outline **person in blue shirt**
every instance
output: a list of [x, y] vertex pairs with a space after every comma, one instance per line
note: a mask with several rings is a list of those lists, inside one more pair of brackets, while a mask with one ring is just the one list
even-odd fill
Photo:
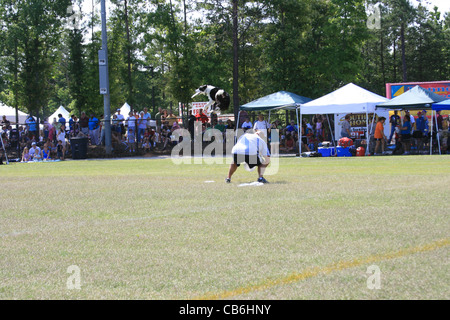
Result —
[[98, 145], [100, 144], [99, 133], [100, 126], [99, 125], [99, 121], [92, 113], [88, 123], [90, 139], [91, 139], [91, 145]]
[[416, 121], [416, 130], [422, 132], [422, 136], [424, 136], [424, 137], [428, 135], [428, 120], [426, 116], [426, 110], [421, 111], [423, 112], [418, 112], [418, 118]]
[[294, 131], [298, 132], [298, 127], [295, 123], [295, 121], [291, 121], [289, 125], [286, 128], [286, 132], [292, 132]]
[[34, 135], [35, 139], [37, 139], [37, 124], [35, 119], [30, 115], [28, 119], [26, 120], [26, 124], [29, 138], [32, 139]]
[[405, 149], [404, 155], [406, 155], [410, 153], [411, 139], [411, 124], [410, 117], [406, 114], [403, 121], [403, 125], [400, 124], [399, 126], [401, 138], [401, 140], [404, 146], [404, 151]]
[[72, 115], [69, 120], [69, 129], [70, 131], [74, 131], [74, 125], [75, 121], [74, 119], [75, 115]]
[[58, 114], [58, 119], [59, 117], [58, 122], [62, 125], [60, 126], [64, 126], [65, 128], [66, 124], [66, 119], [61, 115], [63, 114]]

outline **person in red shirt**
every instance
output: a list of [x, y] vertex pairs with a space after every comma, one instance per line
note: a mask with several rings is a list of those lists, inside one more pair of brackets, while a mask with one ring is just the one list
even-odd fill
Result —
[[385, 144], [387, 139], [384, 133], [384, 124], [386, 120], [386, 118], [384, 117], [380, 117], [377, 123], [375, 130], [374, 137], [376, 142], [375, 151], [375, 156], [379, 150], [381, 144], [382, 154], [385, 154], [384, 147], [385, 149]]
[[200, 109], [198, 113], [197, 113], [195, 117], [196, 117], [196, 121], [201, 121], [203, 125], [204, 124], [207, 123], [209, 119], [208, 119], [207, 115], [203, 113], [203, 109]]

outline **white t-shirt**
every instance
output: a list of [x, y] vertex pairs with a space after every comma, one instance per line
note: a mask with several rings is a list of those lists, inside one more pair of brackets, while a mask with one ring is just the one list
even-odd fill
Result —
[[265, 141], [256, 134], [252, 134], [248, 133], [241, 136], [234, 147], [232, 149], [232, 154], [249, 155], [255, 155], [270, 156], [270, 152], [267, 145]]
[[128, 127], [131, 128], [135, 128], [136, 126], [137, 119], [133, 116], [129, 117], [128, 116], [127, 123]]
[[252, 123], [250, 121], [246, 121], [242, 124], [242, 128], [245, 129], [251, 129], [252, 127]]
[[119, 121], [119, 124], [123, 124], [122, 123], [125, 119], [124, 115], [120, 114], [117, 114], [117, 121]]
[[57, 141], [61, 140], [63, 145], [65, 146], [66, 142], [65, 136], [65, 132], [62, 132], [58, 133], [57, 137]]
[[255, 130], [265, 130], [269, 129], [269, 125], [267, 121], [263, 120], [265, 121], [256, 121], [253, 128]]

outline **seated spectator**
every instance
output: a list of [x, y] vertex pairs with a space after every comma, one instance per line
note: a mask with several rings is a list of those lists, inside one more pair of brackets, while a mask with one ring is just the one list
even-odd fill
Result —
[[32, 160], [41, 159], [41, 149], [37, 146], [36, 142], [32, 142], [32, 146], [30, 150], [29, 149], [29, 153], [30, 155]]
[[280, 148], [281, 151], [288, 152], [292, 152], [294, 149], [295, 142], [291, 133], [286, 133], [285, 141], [284, 142], [284, 146]]
[[51, 153], [51, 157], [52, 159], [56, 159], [57, 157], [57, 144], [55, 142], [51, 142], [50, 146], [49, 147]]
[[291, 133], [294, 131], [298, 131], [298, 126], [296, 125], [294, 120], [292, 120], [288, 126], [286, 128], [286, 136], [288, 132]]
[[253, 126], [248, 117], [247, 117], [242, 125], [242, 130], [243, 128], [244, 132], [248, 130], [253, 128]]
[[172, 132], [176, 130], [181, 129], [181, 128], [177, 121], [175, 121], [174, 123], [173, 121], [171, 132], [172, 130]]
[[233, 122], [229, 119], [228, 118], [227, 123], [225, 129], [228, 130], [235, 130], [235, 126]]
[[226, 128], [224, 124], [223, 125], [223, 120], [219, 119], [218, 123], [214, 126], [214, 129], [216, 129], [222, 132], [223, 133], [225, 132], [225, 128]]
[[163, 150], [165, 150], [170, 141], [171, 132], [171, 128], [168, 121], [165, 121], [161, 129], [161, 138], [163, 145], [162, 151]]
[[23, 150], [21, 162], [26, 162], [31, 161], [32, 158], [29, 152], [28, 146], [27, 148], [26, 146]]
[[65, 150], [65, 145], [64, 147], [63, 142], [62, 140], [58, 140], [58, 144], [56, 148], [57, 150], [57, 159], [64, 160]]
[[48, 161], [52, 159], [51, 156], [51, 151], [48, 146], [47, 144], [45, 145], [44, 146], [42, 152], [43, 157], [43, 161]]

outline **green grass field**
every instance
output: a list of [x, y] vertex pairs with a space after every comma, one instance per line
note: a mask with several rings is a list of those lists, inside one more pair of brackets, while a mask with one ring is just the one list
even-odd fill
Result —
[[[394, 157], [314, 158], [282, 158], [277, 175], [265, 177], [272, 183], [257, 187], [238, 187], [243, 183], [256, 181], [256, 173], [238, 169], [230, 186], [224, 182], [228, 168], [227, 164], [204, 165], [174, 165], [170, 159], [149, 160], [69, 161], [56, 163], [14, 164], [0, 167], [0, 299], [450, 299], [450, 235], [449, 200], [450, 156], [402, 156]], [[372, 290], [368, 288], [368, 266], [380, 267], [380, 288]], [[80, 269], [81, 289], [70, 290], [66, 284], [72, 280], [67, 268], [74, 265]]]

